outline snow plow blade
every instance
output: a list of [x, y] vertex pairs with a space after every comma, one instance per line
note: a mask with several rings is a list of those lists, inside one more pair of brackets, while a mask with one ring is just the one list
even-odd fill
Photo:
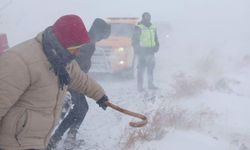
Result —
[[105, 104], [110, 107], [120, 112], [128, 115], [131, 116], [141, 119], [143, 121], [137, 122], [130, 122], [129, 125], [133, 127], [141, 127], [145, 126], [148, 122], [147, 117], [141, 114], [130, 111], [120, 107], [111, 103], [112, 102], [106, 101]]

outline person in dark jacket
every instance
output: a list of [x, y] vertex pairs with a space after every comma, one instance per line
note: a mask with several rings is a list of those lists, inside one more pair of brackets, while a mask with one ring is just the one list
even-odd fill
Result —
[[150, 13], [146, 12], [142, 14], [142, 19], [135, 28], [135, 30], [132, 41], [133, 46], [138, 59], [137, 70], [137, 88], [139, 92], [144, 91], [143, 85], [144, 75], [145, 70], [147, 69], [148, 84], [148, 88], [151, 89], [157, 89], [153, 82], [154, 77], [155, 57], [155, 53], [158, 52], [159, 48], [159, 44], [157, 34], [156, 28], [151, 22], [151, 17]]
[[[61, 140], [65, 132], [69, 129], [67, 136], [67, 141], [73, 142], [76, 140], [76, 136], [77, 132], [85, 117], [88, 110], [88, 104], [84, 95], [74, 90], [70, 90], [71, 98], [73, 104], [73, 108], [71, 109], [70, 110], [68, 114], [63, 120], [55, 131], [55, 132], [50, 141], [49, 146], [51, 148], [55, 148], [60, 140]], [[80, 54], [76, 59], [82, 70], [87, 74], [91, 66], [91, 58], [95, 50], [95, 43], [99, 41], [106, 38], [110, 35], [111, 29], [110, 24], [108, 24], [103, 20], [99, 18], [95, 19], [88, 33], [88, 34], [90, 38], [91, 42], [90, 44], [86, 44], [82, 47], [80, 49]]]

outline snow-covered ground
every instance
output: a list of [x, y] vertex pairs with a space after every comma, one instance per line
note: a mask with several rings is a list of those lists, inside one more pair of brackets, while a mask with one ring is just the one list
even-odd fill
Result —
[[[192, 150], [246, 150], [250, 149], [250, 112], [249, 114], [250, 98], [250, 81], [249, 77], [250, 73], [250, 56], [248, 51], [250, 46], [241, 42], [239, 44], [235, 39], [233, 44], [229, 42], [215, 49], [210, 49], [206, 46], [206, 50], [200, 51], [200, 49], [188, 49], [185, 44], [180, 51], [180, 46], [176, 46], [174, 38], [166, 45], [164, 43], [156, 57], [157, 59], [155, 83], [161, 88], [156, 91], [148, 91], [144, 93], [138, 93], [136, 90], [136, 80], [114, 80], [111, 78], [99, 80], [109, 96], [111, 101], [120, 106], [146, 115], [150, 122], [143, 128], [134, 128], [127, 125], [131, 121], [137, 121], [135, 119], [110, 109], [104, 111], [97, 106], [93, 100], [88, 100], [90, 107], [89, 111], [83, 124], [80, 129], [80, 133], [77, 139], [84, 139], [85, 143], [80, 149], [89, 150], [108, 150], [112, 149], [119, 150], [163, 150], [167, 149], [176, 150], [181, 150], [185, 149]], [[62, 148], [62, 143], [59, 148]]]
[[[155, 84], [161, 89], [154, 91], [149, 91], [142, 93], [136, 92], [136, 81], [110, 78], [98, 80], [103, 86], [112, 102], [127, 109], [144, 114], [148, 117], [149, 123], [143, 128], [133, 128], [127, 123], [138, 120], [108, 108], [105, 112], [92, 100], [88, 99], [89, 111], [80, 129], [77, 139], [83, 139], [85, 143], [78, 149], [87, 150], [202, 150], [250, 150], [250, 77], [250, 33], [249, 10], [250, 4], [248, 0], [217, 0], [203, 1], [199, 0], [185, 1], [174, 1], [166, 0], [156, 6], [147, 5], [147, 11], [152, 11], [152, 18], [158, 18], [171, 23], [172, 30], [169, 36], [161, 36], [160, 40], [161, 48], [156, 57]], [[144, 9], [134, 10], [129, 6], [136, 1], [122, 1], [121, 6], [114, 0], [99, 4], [104, 7], [97, 10], [96, 1], [77, 2], [61, 1], [60, 9], [55, 7], [60, 1], [30, 0], [23, 1], [5, 0], [0, 0], [2, 2], [0, 6], [0, 32], [7, 32], [11, 46], [32, 37], [49, 25], [59, 16], [66, 13], [75, 13], [87, 18], [85, 22], [88, 26], [94, 18], [112, 16], [116, 9], [127, 11], [115, 11], [120, 15], [129, 16], [140, 15]], [[64, 144], [60, 143], [58, 150], [62, 150]], [[113, 6], [109, 10], [111, 1]], [[137, 6], [141, 6], [138, 0]]]

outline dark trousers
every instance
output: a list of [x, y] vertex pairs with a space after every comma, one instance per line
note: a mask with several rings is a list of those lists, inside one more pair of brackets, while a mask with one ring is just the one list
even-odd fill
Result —
[[137, 73], [137, 85], [138, 89], [143, 88], [144, 74], [145, 70], [147, 70], [147, 76], [148, 82], [148, 86], [152, 86], [153, 84], [154, 74], [155, 62], [155, 58], [154, 54], [149, 54], [145, 55], [138, 55]]
[[78, 130], [85, 117], [88, 110], [89, 109], [87, 101], [85, 96], [75, 91], [72, 90], [70, 91], [71, 95], [72, 103], [74, 104], [72, 109], [71, 109], [66, 117], [65, 117], [56, 130], [53, 136], [51, 137], [55, 137], [61, 139], [61, 138], [63, 135], [68, 129], [76, 131]]

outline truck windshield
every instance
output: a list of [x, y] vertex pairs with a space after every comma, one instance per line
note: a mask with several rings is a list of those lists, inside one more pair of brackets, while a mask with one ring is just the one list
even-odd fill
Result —
[[135, 26], [131, 24], [111, 24], [111, 36], [121, 36], [132, 37], [134, 29]]

